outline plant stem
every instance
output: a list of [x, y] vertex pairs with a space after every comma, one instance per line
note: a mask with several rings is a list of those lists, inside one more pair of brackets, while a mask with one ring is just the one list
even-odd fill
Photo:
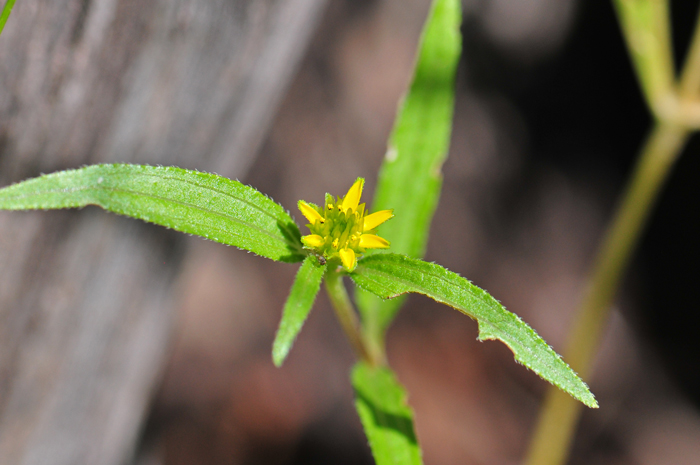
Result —
[[[682, 150], [690, 134], [688, 129], [672, 124], [657, 123], [643, 147], [633, 175], [599, 251], [584, 298], [573, 324], [573, 330], [563, 357], [583, 379], [588, 379], [599, 342], [610, 312], [611, 305], [620, 281], [659, 191], [673, 164]], [[551, 385], [547, 392], [537, 427], [525, 463], [529, 465], [559, 465], [566, 460], [582, 405]]]
[[645, 98], [652, 111], [662, 108], [667, 104], [668, 97], [672, 95], [675, 85], [674, 69], [669, 17], [670, 13], [669, 0], [612, 0], [614, 5], [622, 32], [627, 44], [628, 51]]
[[684, 64], [679, 86], [679, 91], [681, 99], [694, 99], [700, 90], [700, 8], [697, 15], [695, 28], [686, 60]]
[[342, 274], [329, 266], [326, 273], [325, 286], [332, 305], [342, 328], [349, 340], [357, 357], [366, 362], [372, 366], [376, 366], [379, 364], [377, 360], [369, 354], [373, 353], [368, 349], [361, 331], [359, 320], [348, 295], [342, 280]]
[[367, 348], [371, 358], [379, 365], [386, 365], [386, 358], [385, 343], [386, 329], [379, 324], [379, 320], [376, 318], [363, 318], [363, 334], [364, 340], [367, 344]]
[[[597, 256], [584, 299], [577, 314], [564, 358], [586, 380], [591, 373], [593, 361], [617, 288], [658, 194], [674, 163], [681, 153], [691, 133], [699, 125], [691, 118], [686, 118], [681, 105], [669, 113], [658, 102], [676, 101], [692, 104], [697, 98], [700, 87], [700, 11], [691, 44], [678, 85], [646, 87], [645, 92], [649, 106], [657, 121], [641, 151], [635, 170]], [[582, 405], [551, 386], [546, 395], [525, 463], [529, 465], [560, 465], [566, 460]], [[668, 3], [664, 0], [657, 5], [648, 2], [631, 2], [627, 0], [615, 0], [618, 16], [643, 88], [646, 74], [655, 67], [665, 70], [670, 59], [663, 55], [671, 53], [670, 40], [663, 40], [664, 46], [647, 53], [635, 46], [640, 44], [635, 38], [653, 32], [664, 39], [668, 34], [668, 26], [661, 26], [658, 17], [645, 24], [629, 19], [645, 17], [643, 9], [648, 7], [657, 8], [655, 16], [664, 16], [663, 21], [668, 21]]]

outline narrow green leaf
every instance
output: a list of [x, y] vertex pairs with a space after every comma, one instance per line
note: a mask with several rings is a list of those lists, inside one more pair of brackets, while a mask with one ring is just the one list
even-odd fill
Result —
[[385, 367], [373, 368], [363, 362], [358, 362], [352, 370], [352, 382], [356, 398], [355, 404], [362, 424], [369, 441], [370, 447], [377, 465], [418, 465], [422, 464], [421, 452], [417, 442], [413, 424], [413, 412], [406, 402], [407, 395], [404, 389], [396, 379], [392, 371]]
[[5, 25], [8, 19], [15, 2], [15, 0], [6, 0], [5, 4], [3, 8], [2, 13], [0, 13], [0, 34], [4, 29]]
[[0, 210], [62, 209], [96, 205], [110, 211], [206, 238], [216, 242], [235, 246], [274, 260], [296, 263], [304, 258], [298, 227], [284, 208], [253, 188], [217, 175], [171, 167], [158, 167], [122, 164], [97, 165], [40, 176], [0, 189]]
[[[402, 103], [389, 141], [387, 154], [380, 171], [372, 211], [394, 209], [395, 218], [381, 226], [381, 236], [390, 241], [392, 251], [418, 258], [424, 255], [430, 224], [439, 198], [442, 182], [441, 167], [448, 153], [454, 104], [455, 73], [461, 49], [461, 5], [459, 0], [434, 0], [422, 34], [412, 84]], [[358, 293], [358, 305], [368, 326], [374, 325], [379, 333], [383, 333], [401, 304], [400, 300], [383, 302], [365, 293]]]
[[435, 0], [433, 4], [424, 28], [412, 84], [402, 103], [389, 143], [388, 151], [380, 172], [372, 211], [394, 208], [395, 217], [382, 228], [382, 236], [391, 241], [392, 250], [414, 257], [422, 256], [425, 249], [430, 223], [439, 197], [442, 181], [441, 167], [448, 153], [454, 104], [455, 72], [461, 49], [461, 40], [459, 30], [461, 19], [460, 0]]
[[297, 274], [284, 308], [282, 318], [273, 345], [272, 355], [274, 364], [279, 367], [283, 364], [312, 307], [320, 286], [326, 268], [325, 264], [321, 265], [316, 257], [307, 256]]
[[354, 272], [350, 275], [357, 285], [383, 298], [392, 298], [409, 292], [420, 293], [452, 307], [478, 321], [479, 329], [479, 340], [499, 339], [513, 351], [516, 360], [532, 370], [540, 376], [590, 407], [597, 408], [597, 402], [586, 385], [566, 363], [547, 344], [538, 334], [518, 317], [508, 311], [488, 293], [455, 273], [435, 264], [397, 254], [375, 254], [361, 260]]

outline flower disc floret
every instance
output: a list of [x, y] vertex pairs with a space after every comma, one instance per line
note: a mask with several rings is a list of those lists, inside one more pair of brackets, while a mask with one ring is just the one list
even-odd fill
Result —
[[364, 178], [358, 178], [344, 197], [335, 198], [327, 193], [323, 208], [313, 204], [300, 200], [298, 204], [299, 209], [309, 222], [308, 227], [311, 233], [301, 238], [305, 248], [311, 250], [326, 260], [339, 259], [342, 265], [346, 270], [351, 271], [355, 269], [358, 260], [366, 249], [383, 248], [389, 248], [389, 242], [376, 234], [376, 228], [393, 216], [393, 210], [383, 210], [368, 215], [364, 203], [359, 204], [364, 184]]

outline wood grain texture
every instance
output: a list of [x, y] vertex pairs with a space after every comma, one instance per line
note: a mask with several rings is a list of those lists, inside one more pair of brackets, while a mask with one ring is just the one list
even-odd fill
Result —
[[[93, 163], [120, 161], [181, 166], [218, 172], [229, 177], [244, 177], [312, 33], [326, 0], [28, 0], [17, 3], [0, 41], [0, 183], [4, 185], [41, 173]], [[179, 269], [187, 258], [185, 237], [169, 231], [89, 208], [80, 211], [0, 213], [0, 384], [0, 463], [34, 464], [121, 463], [128, 461], [165, 355], [173, 323], [172, 300]]]

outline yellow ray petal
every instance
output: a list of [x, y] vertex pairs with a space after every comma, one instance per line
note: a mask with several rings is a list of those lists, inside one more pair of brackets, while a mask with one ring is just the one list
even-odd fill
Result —
[[385, 239], [373, 234], [364, 234], [360, 236], [359, 247], [367, 249], [368, 248], [390, 248], [390, 243]]
[[315, 224], [316, 220], [319, 220], [324, 223], [324, 219], [313, 206], [309, 205], [306, 201], [300, 200], [298, 203], [298, 207], [301, 212], [307, 219], [311, 224]]
[[394, 216], [393, 214], [393, 210], [383, 210], [371, 214], [364, 217], [364, 221], [363, 228], [364, 231], [371, 230], [375, 228]]
[[343, 213], [349, 209], [356, 211], [360, 200], [363, 188], [364, 182], [364, 178], [357, 178], [354, 184], [353, 184], [344, 198], [341, 207]]
[[349, 271], [353, 271], [355, 267], [356, 263], [356, 258], [355, 253], [352, 249], [344, 248], [339, 251], [339, 255], [341, 259], [343, 265], [345, 269]]
[[319, 248], [323, 246], [325, 241], [323, 237], [315, 234], [310, 234], [312, 235], [307, 235], [302, 237], [301, 239], [304, 245], [311, 248]]

